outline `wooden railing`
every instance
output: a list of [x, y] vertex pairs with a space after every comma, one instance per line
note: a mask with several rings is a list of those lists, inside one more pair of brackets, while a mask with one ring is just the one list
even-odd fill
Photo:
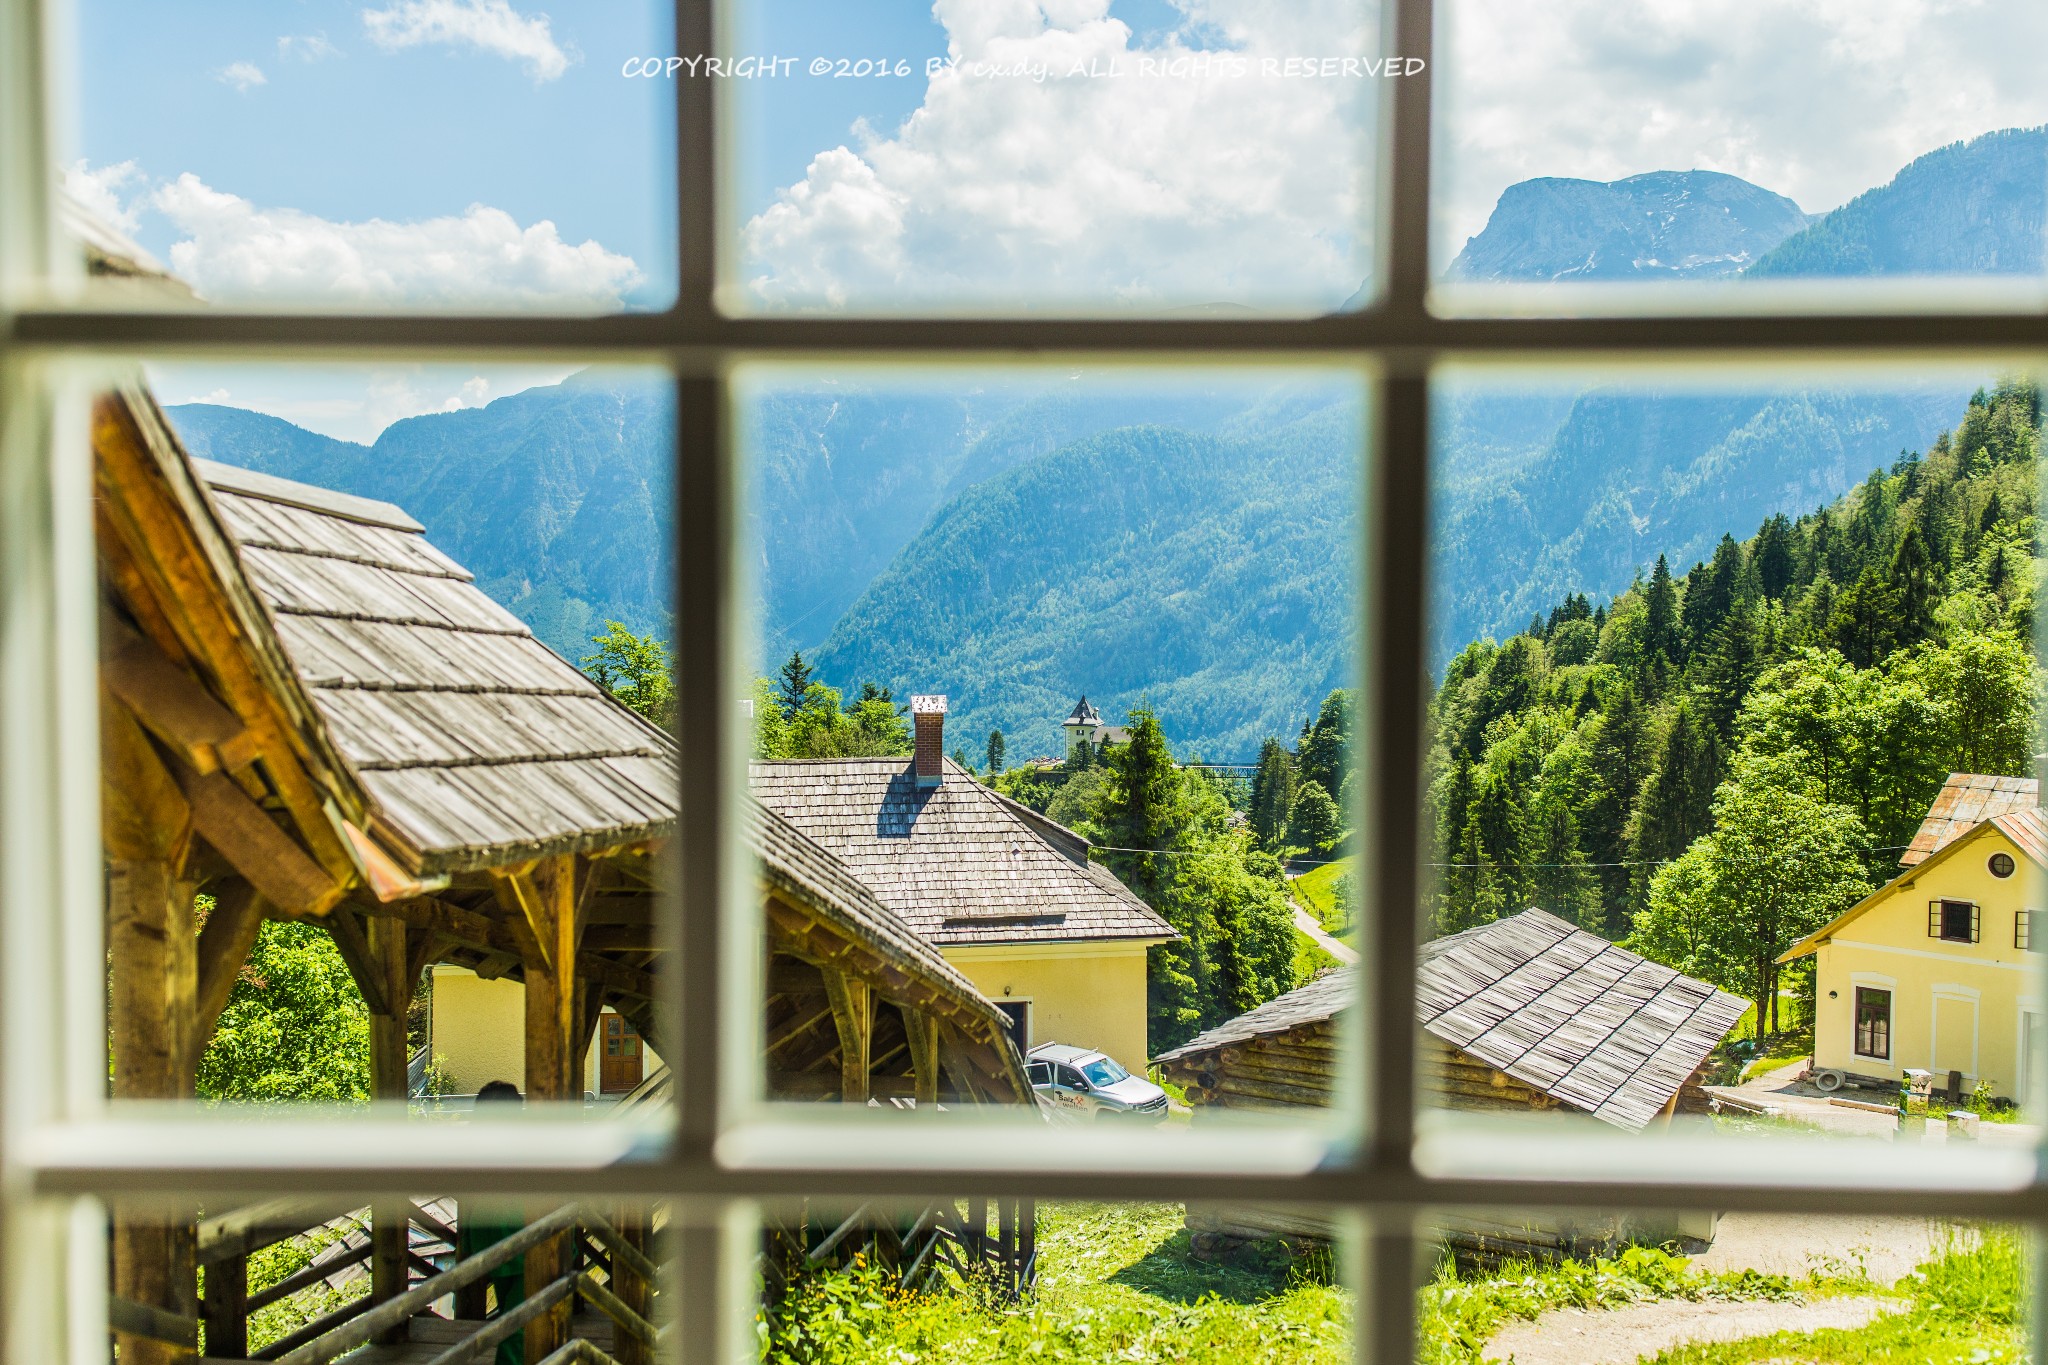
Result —
[[1034, 1201], [972, 1199], [931, 1204], [913, 1217], [893, 1216], [865, 1204], [846, 1216], [807, 1208], [799, 1219], [766, 1227], [758, 1263], [768, 1297], [778, 1299], [810, 1272], [849, 1265], [856, 1259], [886, 1272], [903, 1289], [950, 1287], [991, 1293], [1013, 1301], [1037, 1283]]
[[[385, 1298], [358, 1297], [255, 1352], [248, 1352], [248, 1318], [259, 1309], [302, 1293], [371, 1258], [373, 1242], [347, 1247], [346, 1235], [367, 1228], [367, 1219], [346, 1222], [360, 1210], [300, 1201], [273, 1201], [200, 1223], [197, 1254], [205, 1276], [201, 1321], [121, 1298], [110, 1299], [109, 1324], [115, 1331], [193, 1349], [203, 1321], [206, 1360], [272, 1360], [282, 1365], [323, 1365], [344, 1354], [402, 1331], [415, 1317], [432, 1316], [432, 1304], [452, 1296], [460, 1317], [482, 1320], [432, 1358], [434, 1365], [467, 1365], [565, 1302], [580, 1303], [609, 1320], [627, 1361], [652, 1359], [662, 1339], [656, 1300], [663, 1278], [658, 1263], [598, 1211], [573, 1205], [554, 1210], [494, 1244], [457, 1261], [457, 1231], [421, 1205], [407, 1204], [408, 1271], [405, 1291]], [[565, 1233], [569, 1251], [563, 1273], [516, 1304], [485, 1320], [483, 1292], [492, 1272]], [[278, 1243], [330, 1231], [343, 1233], [345, 1249], [252, 1293], [247, 1278], [250, 1255]], [[622, 1365], [588, 1339], [571, 1339], [538, 1365]]]

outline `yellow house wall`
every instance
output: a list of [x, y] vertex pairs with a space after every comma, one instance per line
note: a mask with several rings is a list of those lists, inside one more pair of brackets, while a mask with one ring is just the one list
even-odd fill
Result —
[[1146, 942], [1137, 941], [1108, 944], [1021, 944], [942, 949], [943, 955], [992, 1001], [1030, 1001], [1028, 1047], [1051, 1041], [1100, 1050], [1141, 1076], [1148, 1066], [1146, 1015]]
[[[524, 1090], [524, 985], [505, 978], [486, 980], [463, 968], [444, 964], [433, 968], [432, 1015], [432, 1053], [450, 1073], [455, 1094], [473, 1094], [491, 1080], [506, 1080]], [[600, 1024], [583, 1064], [583, 1091], [598, 1093]], [[643, 1043], [643, 1075], [652, 1075], [664, 1063]]]
[[[2023, 1100], [2022, 1028], [2041, 1028], [2044, 1009], [2038, 974], [2043, 956], [2014, 946], [2017, 911], [2032, 910], [2034, 940], [2048, 942], [2048, 921], [2039, 912], [2048, 906], [2040, 870], [1993, 826], [1967, 837], [1969, 842], [1930, 870], [1897, 879], [1880, 902], [1839, 929], [1817, 952], [1816, 1066], [1897, 1080], [1908, 1067], [1936, 1071], [1936, 1084], [1945, 1084], [1950, 1068], [1962, 1070], [1970, 1084], [1988, 1080], [1993, 1093]], [[1886, 1061], [1855, 1054], [1854, 1009], [1858, 985], [1892, 991], [1891, 1057]], [[1975, 902], [1980, 908], [1980, 935], [1976, 944], [1946, 942], [1928, 934], [1929, 902], [1944, 899]], [[2013, 856], [2018, 870], [2001, 880], [1988, 871], [1988, 859], [1997, 851]]]

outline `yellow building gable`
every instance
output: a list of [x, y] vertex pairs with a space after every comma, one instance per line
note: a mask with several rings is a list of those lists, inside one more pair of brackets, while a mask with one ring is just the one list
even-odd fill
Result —
[[1779, 961], [1815, 954], [1817, 1003], [1814, 1072], [1825, 1084], [1829, 1074], [1895, 1082], [1908, 1068], [1932, 1071], [1940, 1088], [1959, 1072], [1968, 1088], [1985, 1083], [1993, 1094], [2022, 1101], [2048, 1035], [2048, 1013], [2039, 979], [2040, 953], [2048, 944], [2043, 854], [2048, 848], [2048, 820], [2034, 808], [1982, 821], [1792, 948]]

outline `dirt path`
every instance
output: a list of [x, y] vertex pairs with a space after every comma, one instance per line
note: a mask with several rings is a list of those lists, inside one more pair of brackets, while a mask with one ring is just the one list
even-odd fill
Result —
[[1342, 965], [1354, 965], [1359, 959], [1356, 951], [1327, 933], [1312, 913], [1297, 903], [1292, 903], [1293, 921], [1296, 928]]
[[1769, 1302], [1702, 1303], [1667, 1301], [1604, 1311], [1554, 1310], [1533, 1321], [1515, 1323], [1495, 1336], [1485, 1349], [1483, 1359], [1523, 1365], [1632, 1365], [1640, 1359], [1684, 1343], [1732, 1341], [1780, 1332], [1860, 1327], [1884, 1312], [1904, 1307], [1902, 1301], [1860, 1297], [1823, 1299], [1803, 1303]]
[[1721, 1220], [1712, 1247], [1691, 1259], [1693, 1269], [1711, 1272], [1754, 1270], [1797, 1278], [1819, 1271], [1843, 1274], [1861, 1273], [1878, 1284], [1891, 1285], [1934, 1252], [1950, 1233], [1946, 1224], [1922, 1218], [1876, 1216], [1854, 1217], [1754, 1214], [1727, 1214]]

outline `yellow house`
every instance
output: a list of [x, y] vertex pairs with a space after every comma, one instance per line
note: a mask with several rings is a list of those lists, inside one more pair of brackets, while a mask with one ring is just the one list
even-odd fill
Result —
[[1020, 1051], [1051, 1041], [1103, 1051], [1139, 1075], [1147, 1068], [1147, 949], [1177, 937], [1171, 927], [1112, 874], [1089, 859], [1086, 839], [983, 785], [942, 755], [943, 696], [913, 698], [917, 753], [911, 757], [756, 762], [751, 769], [752, 794], [841, 861], [873, 894], [1008, 1016]]
[[1826, 1090], [1851, 1079], [1896, 1082], [1908, 1068], [1931, 1071], [1940, 1090], [1959, 1072], [1967, 1090], [1986, 1083], [1992, 1093], [2024, 1102], [2045, 1039], [2048, 1016], [2039, 979], [2044, 879], [2048, 866], [2048, 819], [2038, 807], [2034, 780], [1953, 773], [1904, 859], [1905, 869], [1888, 884], [1792, 947], [1779, 961], [1815, 954], [1817, 1002], [1814, 1078]]
[[[487, 978], [456, 964], [444, 963], [433, 966], [427, 1049], [442, 1068], [451, 1094], [473, 1095], [493, 1079], [520, 1085], [525, 1065], [525, 988], [519, 981], [503, 976]], [[588, 1053], [573, 1069], [584, 1095], [616, 1095], [629, 1091], [666, 1065], [640, 1038], [630, 1023], [614, 1010], [605, 1007], [592, 1034]]]

